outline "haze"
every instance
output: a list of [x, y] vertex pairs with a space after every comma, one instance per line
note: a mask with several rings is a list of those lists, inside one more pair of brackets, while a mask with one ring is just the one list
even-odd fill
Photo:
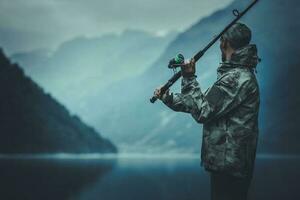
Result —
[[71, 39], [78, 36], [99, 36], [105, 33], [120, 33], [128, 29], [135, 29], [147, 31], [159, 35], [163, 35], [171, 31], [183, 31], [201, 18], [210, 14], [215, 11], [224, 7], [233, 1], [231, 0], [212, 0], [208, 1], [200, 0], [187, 0], [185, 1], [179, 0], [115, 0], [20, 0], [0, 0], [0, 45], [6, 47], [6, 52], [10, 54], [20, 51], [27, 51], [42, 48], [54, 48], [64, 41]]

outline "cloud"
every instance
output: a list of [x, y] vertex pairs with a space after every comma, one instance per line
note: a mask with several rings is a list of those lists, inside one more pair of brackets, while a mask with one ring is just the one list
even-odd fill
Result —
[[109, 32], [115, 32], [119, 33], [127, 29], [139, 29], [153, 32], [155, 33], [170, 30], [184, 30], [200, 18], [209, 14], [214, 11], [223, 7], [230, 3], [233, 0], [208, 0], [204, 1], [194, 0], [188, 0], [184, 1], [180, 0], [94, 0], [16, 0], [0, 0], [0, 27], [22, 32], [31, 32], [36, 34], [51, 35], [59, 43], [65, 40], [81, 35], [91, 36], [100, 35]]

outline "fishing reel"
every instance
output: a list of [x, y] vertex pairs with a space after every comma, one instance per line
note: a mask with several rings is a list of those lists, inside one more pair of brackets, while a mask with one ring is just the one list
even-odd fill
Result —
[[184, 64], [184, 56], [181, 54], [177, 54], [174, 58], [169, 61], [168, 68], [173, 69], [180, 67]]

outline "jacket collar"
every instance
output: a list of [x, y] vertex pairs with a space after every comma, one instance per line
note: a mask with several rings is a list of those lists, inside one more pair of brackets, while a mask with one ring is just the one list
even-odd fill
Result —
[[258, 56], [257, 55], [257, 49], [256, 45], [252, 44], [250, 44], [235, 51], [232, 55], [231, 60], [221, 63], [220, 66], [217, 71], [218, 73], [222, 74], [232, 69], [233, 68], [244, 68], [255, 69], [260, 60]]

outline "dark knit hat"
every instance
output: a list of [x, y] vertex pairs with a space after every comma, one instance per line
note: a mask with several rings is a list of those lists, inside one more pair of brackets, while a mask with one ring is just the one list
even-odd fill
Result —
[[222, 39], [223, 39], [227, 40], [232, 48], [237, 49], [238, 49], [247, 45], [250, 43], [252, 34], [251, 35], [251, 31], [249, 27], [242, 23], [235, 23], [228, 31], [223, 34]]

